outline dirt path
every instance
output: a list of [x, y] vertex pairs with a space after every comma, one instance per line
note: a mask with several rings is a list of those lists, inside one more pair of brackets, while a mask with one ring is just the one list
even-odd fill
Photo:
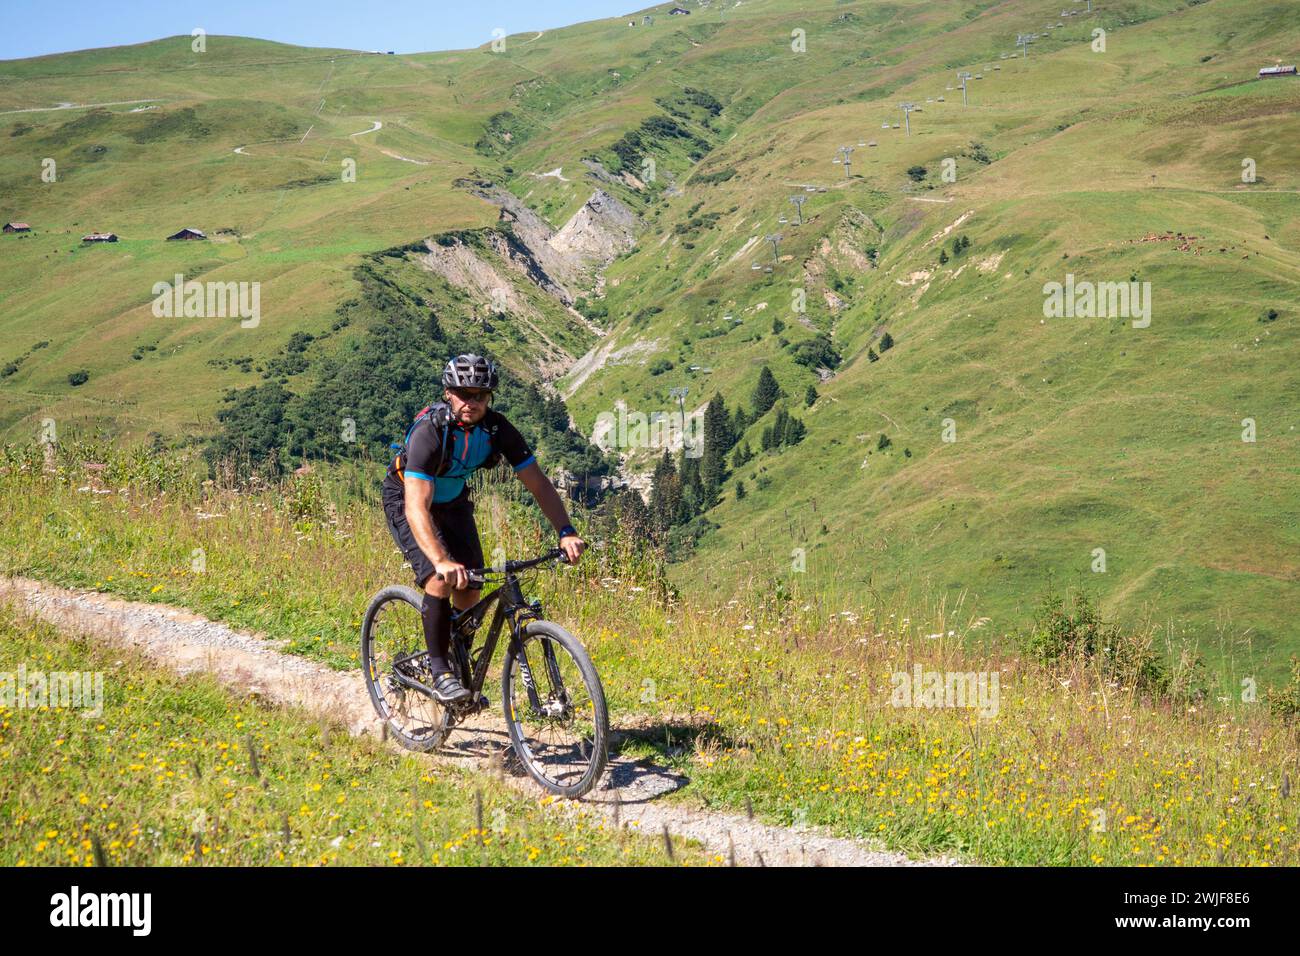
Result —
[[[372, 708], [359, 671], [342, 672], [281, 650], [286, 642], [237, 631], [188, 611], [165, 605], [128, 601], [92, 591], [71, 590], [31, 579], [0, 577], [0, 601], [66, 630], [90, 634], [107, 643], [138, 648], [155, 661], [182, 674], [206, 671], [231, 688], [251, 693], [276, 704], [292, 706], [347, 728], [351, 734], [381, 733], [382, 727]], [[848, 866], [959, 865], [950, 858], [918, 861], [856, 841], [809, 829], [796, 830], [764, 824], [741, 815], [701, 810], [655, 799], [690, 783], [678, 772], [641, 761], [613, 757], [603, 783], [582, 801], [558, 801], [552, 805], [558, 813], [599, 811], [618, 824], [644, 832], [698, 840], [711, 852], [742, 865], [815, 865]], [[501, 773], [501, 755], [508, 742], [499, 712], [483, 713], [478, 724], [454, 731], [445, 748], [428, 759], [480, 771]], [[505, 778], [522, 790], [535, 794], [540, 791], [527, 776]], [[637, 731], [621, 726], [616, 715], [612, 729], [615, 739]]]
[[381, 148], [380, 152], [389, 157], [413, 164], [422, 165], [429, 165], [431, 161], [423, 161], [402, 156], [388, 149]]
[[84, 104], [64, 103], [50, 107], [38, 107], [0, 111], [0, 115], [6, 115], [22, 113], [56, 111], [65, 110], [98, 108], [119, 105], [128, 105], [142, 103], [153, 103], [164, 102], [164, 100], [156, 99], [143, 99]]

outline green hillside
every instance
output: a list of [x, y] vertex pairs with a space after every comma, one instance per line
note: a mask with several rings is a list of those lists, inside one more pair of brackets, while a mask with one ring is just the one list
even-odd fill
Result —
[[[1300, 599], [1296, 328], [1300, 315], [1300, 79], [1256, 80], [1259, 67], [1300, 60], [1300, 24], [1294, 4], [1264, 0], [1100, 0], [1092, 6], [1034, 0], [950, 4], [749, 0], [667, 17], [668, 4], [623, 17], [506, 38], [505, 47], [394, 57], [216, 36], [196, 55], [188, 37], [0, 64], [0, 219], [31, 222], [33, 234], [0, 236], [0, 432], [8, 441], [32, 438], [43, 419], [128, 440], [198, 443], [217, 432], [227, 390], [277, 383], [321, 407], [345, 392], [320, 385], [366, 375], [348, 362], [397, 309], [411, 323], [426, 309], [449, 338], [491, 349], [528, 383], [556, 386], [583, 435], [619, 405], [649, 414], [678, 408], [668, 390], [687, 386], [688, 412], [714, 396], [746, 409], [763, 365], [770, 368], [806, 433], [797, 444], [761, 450], [774, 408], [738, 436], [755, 457], [728, 470], [674, 572], [680, 587], [721, 596], [750, 581], [848, 607], [869, 588], [953, 606], [1002, 630], [1021, 624], [1050, 585], [1092, 588], [1108, 614], [1196, 640], [1210, 659], [1247, 656], [1277, 674], [1300, 643], [1291, 612]], [[261, 318], [155, 318], [153, 286], [178, 274], [207, 281], [261, 283]], [[1149, 287], [1150, 316], [1048, 317], [1043, 308], [1051, 282]], [[377, 437], [392, 426], [382, 406], [357, 401], [358, 431]], [[662, 448], [627, 449], [626, 475], [646, 476]], [[186, 225], [207, 232], [207, 242], [165, 242]], [[118, 244], [81, 245], [90, 230], [117, 232]], [[1014, 44], [1021, 33], [1038, 33], [1024, 58]], [[57, 181], [41, 181], [43, 159], [55, 160]], [[957, 71], [972, 73], [964, 107]], [[852, 146], [850, 168], [831, 161]]]

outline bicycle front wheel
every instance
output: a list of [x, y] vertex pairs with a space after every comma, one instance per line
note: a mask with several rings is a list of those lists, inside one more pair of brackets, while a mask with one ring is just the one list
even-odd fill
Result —
[[449, 731], [449, 713], [438, 701], [401, 683], [393, 673], [399, 667], [404, 675], [427, 685], [432, 682], [421, 615], [422, 595], [410, 587], [392, 586], [381, 590], [372, 601], [363, 618], [361, 637], [361, 664], [368, 690], [377, 714], [387, 724], [389, 733], [405, 748], [423, 752], [435, 749], [444, 741]]
[[531, 776], [549, 792], [566, 797], [578, 797], [590, 791], [600, 779], [607, 761], [608, 717], [603, 688], [595, 668], [579, 640], [559, 625], [545, 621], [531, 621], [525, 626], [520, 642], [507, 651], [502, 680], [503, 707], [509, 735], [517, 757]]

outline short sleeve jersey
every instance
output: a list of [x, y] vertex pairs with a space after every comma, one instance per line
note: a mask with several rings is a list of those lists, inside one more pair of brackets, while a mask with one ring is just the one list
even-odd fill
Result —
[[[467, 428], [453, 421], [446, 429], [447, 445], [444, 470], [438, 475], [439, 464], [443, 461], [443, 429], [435, 427], [430, 415], [413, 431], [402, 460], [402, 479], [433, 482], [433, 504], [445, 504], [468, 496], [466, 481], [476, 468], [490, 467], [503, 457], [517, 473], [534, 462], [535, 457], [520, 432], [500, 413], [489, 409], [480, 422]], [[390, 476], [396, 475], [396, 459], [389, 467]]]

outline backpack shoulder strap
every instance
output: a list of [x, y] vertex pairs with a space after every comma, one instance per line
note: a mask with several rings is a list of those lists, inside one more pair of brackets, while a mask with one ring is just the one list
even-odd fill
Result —
[[[446, 424], [449, 420], [450, 410], [446, 403], [440, 402], [427, 405], [418, 412], [405, 434], [403, 440], [399, 443], [393, 443], [389, 446], [397, 453], [395, 461], [399, 475], [404, 469], [405, 465], [403, 460], [412, 436], [423, 420], [432, 418], [434, 426], [443, 429], [443, 438], [444, 444], [446, 437]], [[443, 469], [441, 462], [437, 474], [440, 474]]]
[[430, 421], [434, 428], [438, 430], [440, 435], [440, 454], [439, 463], [434, 473], [435, 477], [443, 474], [450, 466], [447, 456], [447, 449], [449, 434], [449, 430], [452, 419], [450, 406], [445, 402], [439, 402], [432, 405], [427, 409]]

